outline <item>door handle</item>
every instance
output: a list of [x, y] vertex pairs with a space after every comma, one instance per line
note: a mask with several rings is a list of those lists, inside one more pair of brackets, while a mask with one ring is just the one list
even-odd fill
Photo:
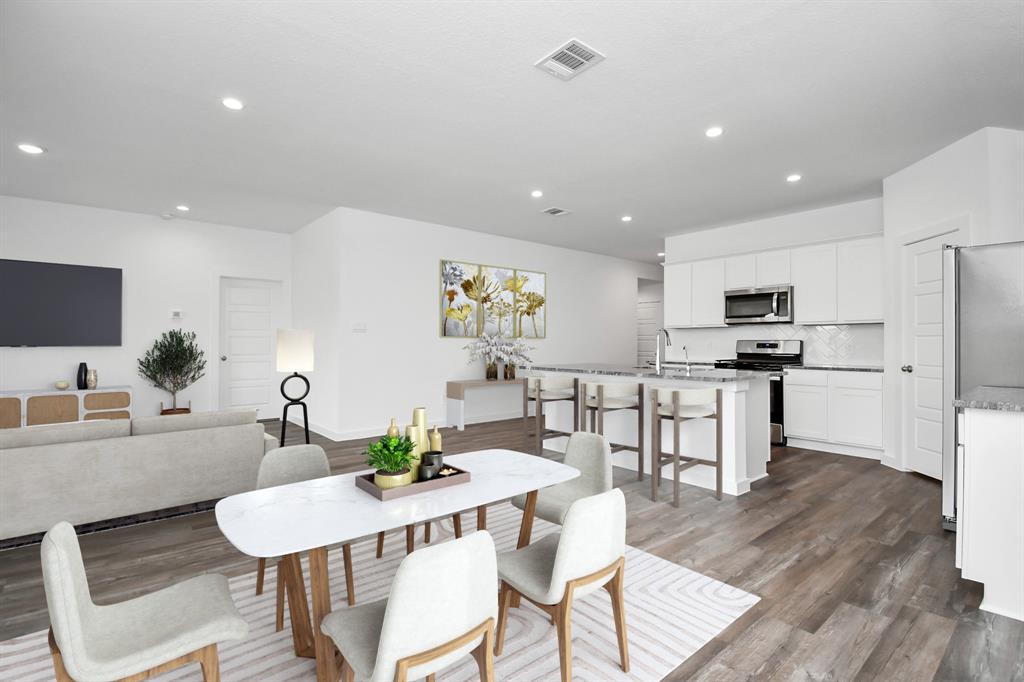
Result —
[[227, 360], [227, 356], [225, 355], [221, 355], [220, 358], [221, 361], [225, 361]]
[[905, 365], [900, 368], [902, 372], [907, 373], [909, 373], [908, 374], [913, 372], [913, 366], [911, 365]]

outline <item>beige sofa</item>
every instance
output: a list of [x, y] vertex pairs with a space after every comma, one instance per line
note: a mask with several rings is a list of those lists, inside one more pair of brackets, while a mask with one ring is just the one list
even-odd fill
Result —
[[254, 489], [261, 460], [266, 451], [277, 447], [277, 440], [265, 433], [254, 412], [215, 412], [186, 415], [143, 417], [127, 420], [109, 420], [0, 430], [0, 540], [45, 531], [62, 519], [76, 525], [202, 502]]

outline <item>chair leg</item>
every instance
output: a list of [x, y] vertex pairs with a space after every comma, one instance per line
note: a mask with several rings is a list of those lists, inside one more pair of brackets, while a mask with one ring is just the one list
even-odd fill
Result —
[[494, 647], [495, 654], [500, 656], [502, 652], [508, 615], [510, 607], [512, 587], [502, 581], [499, 594], [499, 609], [497, 629]]
[[284, 613], [286, 593], [285, 576], [283, 566], [279, 563], [276, 571], [277, 575], [276, 584], [276, 604], [275, 627], [276, 632], [282, 631], [284, 627]]
[[341, 676], [342, 682], [355, 682], [355, 678], [354, 671], [345, 659], [342, 664]]
[[681, 444], [681, 424], [679, 412], [678, 393], [674, 393], [673, 408], [673, 506], [679, 508], [679, 487]]
[[255, 595], [261, 595], [263, 592], [266, 563], [266, 558], [259, 558], [257, 566], [256, 587]]
[[426, 680], [426, 682], [436, 682], [436, 675], [432, 673], [432, 674], [427, 675]]
[[384, 545], [385, 533], [382, 531], [377, 534], [376, 553], [376, 558], [378, 559], [382, 558]]
[[216, 643], [205, 647], [199, 651], [199, 661], [201, 666], [204, 682], [220, 682], [219, 660]]
[[345, 573], [346, 588], [347, 602], [349, 606], [354, 606], [356, 602], [354, 584], [354, 572], [352, 562], [351, 544], [344, 544], [342, 548], [343, 552], [343, 561]]
[[624, 562], [621, 562], [614, 576], [605, 586], [611, 598], [613, 612], [620, 655], [620, 663], [623, 671], [629, 673], [628, 642], [626, 620], [624, 606]]
[[52, 627], [48, 633], [48, 641], [51, 654], [56, 682], [74, 682], [64, 666], [62, 656], [60, 651], [56, 644], [53, 634]]
[[605, 412], [604, 405], [604, 386], [600, 384], [597, 387], [597, 400], [598, 404], [597, 411], [597, 416], [596, 433], [600, 435], [604, 435], [604, 416]]
[[[579, 411], [578, 407], [581, 403], [580, 389], [581, 383], [578, 378], [573, 380], [573, 432], [579, 431]], [[585, 400], [582, 401], [585, 405]]]
[[556, 608], [556, 627], [558, 642], [561, 676], [561, 682], [572, 682], [572, 645], [571, 622], [571, 594], [568, 590], [562, 602]]
[[[472, 653], [473, 657], [477, 661], [481, 682], [494, 682], [494, 661], [493, 657], [494, 637], [494, 627], [493, 622], [489, 622], [482, 641]], [[427, 679], [432, 682], [433, 674]]]
[[411, 554], [414, 550], [415, 538], [415, 526], [410, 524], [405, 527], [406, 537], [406, 544], [407, 554]]
[[545, 427], [544, 422], [544, 406], [541, 397], [541, 393], [540, 382], [537, 383], [535, 402], [535, 410], [536, 414], [535, 419], [536, 428], [535, 441], [535, 454], [541, 455], [543, 447], [543, 432]]
[[657, 497], [661, 466], [660, 465], [661, 439], [660, 440], [661, 422], [661, 418], [658, 409], [658, 402], [656, 390], [652, 390], [651, 403], [651, 421], [652, 425], [651, 440], [651, 488], [650, 497], [652, 501], [656, 501]]
[[452, 515], [453, 524], [454, 528], [454, 532], [456, 539], [462, 538], [461, 516], [460, 512]]
[[637, 429], [637, 480], [642, 481], [644, 474], [644, 422], [645, 418], [644, 409], [644, 398], [645, 386], [641, 384], [638, 391], [638, 397], [637, 410], [638, 418]]
[[431, 540], [431, 521], [426, 521], [424, 529], [424, 538], [425, 544], [430, 544]]

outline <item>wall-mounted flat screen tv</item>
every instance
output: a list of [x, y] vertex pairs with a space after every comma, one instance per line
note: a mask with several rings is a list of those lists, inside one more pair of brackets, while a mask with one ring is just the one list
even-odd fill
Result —
[[122, 341], [122, 273], [121, 269], [0, 259], [0, 346], [120, 346]]

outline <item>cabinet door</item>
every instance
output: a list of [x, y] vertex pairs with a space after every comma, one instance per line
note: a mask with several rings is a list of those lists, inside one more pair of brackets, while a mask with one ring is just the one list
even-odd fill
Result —
[[724, 326], [724, 298], [725, 264], [723, 258], [692, 263], [692, 322], [694, 326]]
[[839, 322], [874, 322], [881, 321], [883, 317], [883, 251], [881, 237], [840, 243], [837, 248], [837, 318]]
[[789, 250], [773, 251], [756, 254], [756, 286], [787, 285], [791, 283], [791, 255]]
[[787, 436], [820, 440], [828, 440], [828, 390], [826, 386], [794, 385], [787, 381], [784, 385], [784, 429]]
[[692, 287], [691, 280], [692, 266], [689, 262], [680, 264], [667, 264], [664, 269], [664, 322], [667, 327], [687, 327], [692, 325]]
[[874, 389], [842, 387], [829, 387], [829, 435], [832, 442], [878, 448], [882, 448], [882, 391]]
[[747, 255], [731, 257], [725, 260], [725, 290], [756, 287], [755, 264], [755, 255], [751, 254]]
[[823, 323], [831, 323], [837, 320], [836, 244], [826, 244], [795, 249], [791, 250], [791, 262], [793, 293], [794, 322], [800, 324]]

